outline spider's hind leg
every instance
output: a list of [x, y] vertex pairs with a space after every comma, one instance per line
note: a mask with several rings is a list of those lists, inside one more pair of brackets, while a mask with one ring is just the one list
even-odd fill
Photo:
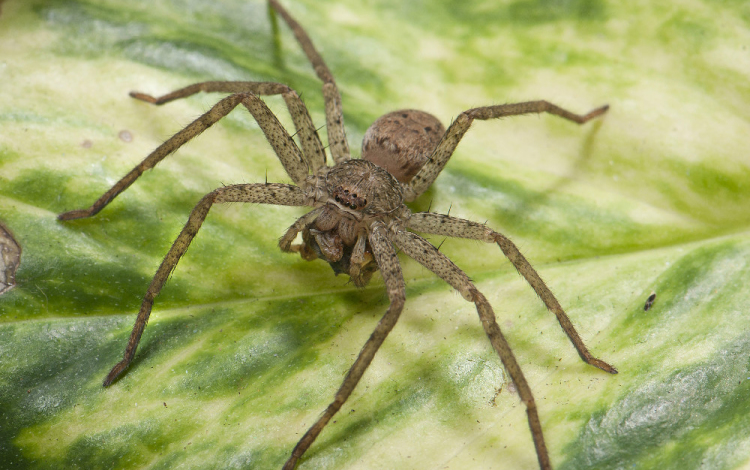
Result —
[[405, 197], [406, 201], [412, 201], [427, 190], [443, 169], [454, 152], [458, 144], [475, 119], [488, 120], [511, 116], [544, 112], [558, 116], [570, 121], [582, 124], [605, 113], [609, 109], [608, 105], [597, 108], [584, 115], [576, 114], [543, 100], [475, 108], [462, 112], [450, 126], [429, 159], [409, 183], [405, 187]]
[[338, 163], [350, 159], [350, 152], [347, 141], [343, 121], [343, 114], [341, 97], [332, 74], [305, 31], [299, 23], [275, 0], [269, 0], [269, 4], [284, 20], [293, 32], [296, 38], [319, 78], [323, 83], [323, 92], [325, 104], [326, 124], [328, 136], [328, 142], [334, 162]]
[[544, 303], [548, 310], [556, 316], [561, 326], [573, 344], [582, 360], [587, 363], [612, 374], [617, 374], [617, 369], [606, 362], [593, 356], [588, 349], [569, 318], [551, 291], [536, 271], [515, 245], [506, 237], [483, 224], [446, 215], [422, 212], [413, 214], [409, 220], [408, 227], [419, 232], [458, 238], [478, 240], [490, 243], [496, 243], [508, 259], [531, 286]]

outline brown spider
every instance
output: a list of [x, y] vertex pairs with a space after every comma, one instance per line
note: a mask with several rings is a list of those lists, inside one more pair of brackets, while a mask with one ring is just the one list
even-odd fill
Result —
[[[94, 216], [143, 173], [242, 104], [251, 112], [295, 185], [268, 183], [230, 185], [216, 189], [202, 198], [156, 272], [143, 301], [122, 360], [114, 366], [102, 384], [107, 387], [122, 373], [133, 359], [155, 299], [215, 203], [240, 202], [313, 207], [311, 211], [297, 220], [280, 239], [279, 246], [284, 252], [298, 252], [306, 261], [320, 258], [328, 262], [336, 273], [348, 274], [356, 286], [365, 286], [376, 271], [380, 269], [391, 304], [360, 352], [328, 408], [298, 442], [283, 469], [291, 469], [349, 397], [399, 317], [405, 302], [405, 283], [394, 246], [439, 276], [476, 306], [483, 327], [527, 407], [528, 420], [541, 469], [551, 468], [533, 395], [523, 373], [497, 323], [491, 305], [464, 272], [426, 240], [411, 231], [496, 243], [557, 319], [584, 361], [612, 374], [617, 369], [591, 355], [553, 294], [511, 240], [483, 224], [430, 212], [412, 213], [404, 204], [425, 192], [442, 170], [474, 119], [485, 120], [515, 115], [546, 112], [581, 124], [606, 112], [607, 105], [578, 116], [543, 100], [476, 108], [461, 113], [446, 131], [434, 116], [418, 110], [400, 110], [381, 117], [368, 129], [363, 141], [362, 159], [351, 159], [344, 129], [340, 96], [331, 73], [302, 28], [276, 0], [269, 0], [270, 7], [287, 22], [323, 84], [327, 133], [334, 166], [327, 166], [325, 150], [299, 94], [284, 84], [265, 82], [205, 82], [192, 85], [157, 98], [133, 91], [132, 97], [158, 105], [203, 91], [232, 93], [203, 115], [161, 145], [87, 209], [59, 214], [61, 220]], [[284, 98], [301, 144], [301, 150], [259, 96], [280, 94]], [[291, 244], [301, 231], [303, 244]]]

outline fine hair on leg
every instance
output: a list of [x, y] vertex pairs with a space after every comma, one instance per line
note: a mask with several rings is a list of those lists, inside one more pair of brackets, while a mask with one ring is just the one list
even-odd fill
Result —
[[307, 205], [306, 196], [297, 186], [278, 184], [259, 183], [255, 184], [233, 185], [220, 188], [204, 196], [192, 211], [185, 225], [163, 260], [149, 286], [142, 303], [122, 360], [113, 367], [103, 382], [105, 387], [110, 385], [129, 365], [132, 361], [151, 312], [154, 300], [161, 290], [201, 227], [210, 209], [214, 203], [240, 202], [249, 203], [295, 206], [302, 206]]
[[458, 144], [475, 119], [484, 120], [527, 114], [549, 113], [579, 124], [582, 124], [605, 113], [609, 109], [608, 105], [597, 108], [584, 115], [579, 115], [566, 110], [544, 100], [474, 108], [463, 112], [457, 117], [446, 131], [437, 147], [422, 168], [405, 187], [405, 199], [411, 202], [429, 188], [443, 169], [454, 152]]
[[524, 277], [544, 303], [548, 310], [555, 314], [561, 326], [576, 349], [580, 357], [587, 363], [610, 373], [617, 373], [616, 368], [592, 355], [554, 295], [536, 271], [515, 245], [506, 237], [483, 224], [446, 215], [424, 212], [413, 214], [408, 223], [409, 228], [419, 232], [452, 237], [477, 240], [497, 244], [508, 259], [520, 274]]
[[369, 366], [376, 353], [398, 320], [405, 302], [405, 285], [401, 269], [396, 252], [388, 239], [385, 226], [382, 222], [376, 222], [372, 225], [369, 240], [376, 260], [380, 268], [390, 303], [388, 309], [363, 347], [336, 394], [334, 399], [321, 416], [303, 436], [293, 450], [291, 456], [284, 465], [283, 470], [293, 470], [298, 460], [310, 446], [330, 420], [346, 401]]
[[417, 261], [456, 289], [467, 300], [475, 304], [482, 325], [493, 347], [497, 353], [516, 387], [520, 397], [526, 406], [528, 423], [530, 427], [540, 466], [543, 469], [550, 469], [551, 465], [540, 422], [534, 397], [521, 369], [507, 341], [504, 337], [496, 321], [495, 314], [486, 298], [477, 290], [466, 274], [436, 248], [426, 240], [418, 235], [404, 230], [394, 230], [390, 233], [393, 243], [406, 254]]

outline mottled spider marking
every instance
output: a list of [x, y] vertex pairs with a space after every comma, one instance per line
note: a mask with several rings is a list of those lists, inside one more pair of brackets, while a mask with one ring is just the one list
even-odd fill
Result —
[[437, 146], [445, 132], [445, 128], [435, 116], [420, 110], [407, 109], [392, 112], [378, 118], [366, 131], [362, 144], [362, 159], [370, 161], [383, 168], [402, 183], [408, 183], [427, 161]]

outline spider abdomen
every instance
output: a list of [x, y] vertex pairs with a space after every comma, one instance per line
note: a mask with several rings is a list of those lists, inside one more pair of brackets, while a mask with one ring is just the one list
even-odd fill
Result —
[[402, 183], [408, 183], [421, 168], [436, 148], [446, 130], [436, 117], [423, 111], [409, 109], [391, 112], [378, 118], [368, 129], [363, 139], [362, 148], [362, 159], [372, 162], [387, 171]]

